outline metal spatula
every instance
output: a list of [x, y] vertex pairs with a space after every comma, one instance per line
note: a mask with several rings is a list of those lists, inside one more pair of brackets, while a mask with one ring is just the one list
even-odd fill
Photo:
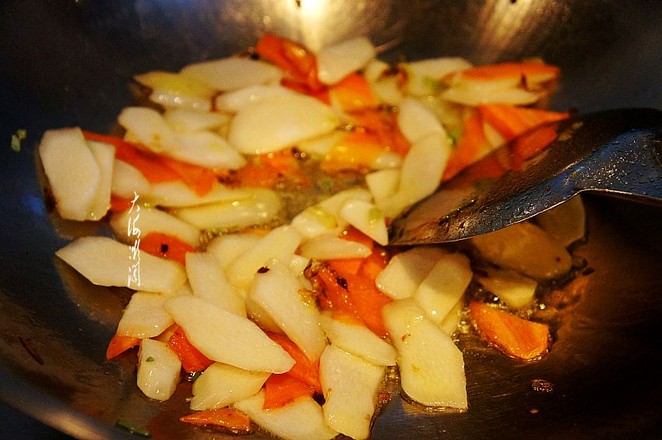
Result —
[[[496, 230], [527, 219], [564, 202], [581, 192], [595, 191], [662, 204], [662, 111], [651, 109], [624, 109], [606, 111], [573, 118], [535, 130], [554, 130], [557, 138], [538, 154], [527, 160], [521, 160], [522, 139], [518, 139], [499, 149], [442, 185], [435, 193], [417, 204], [395, 220], [391, 226], [390, 243], [396, 245], [436, 243], [455, 241]], [[535, 138], [535, 133], [528, 133], [529, 139]]]

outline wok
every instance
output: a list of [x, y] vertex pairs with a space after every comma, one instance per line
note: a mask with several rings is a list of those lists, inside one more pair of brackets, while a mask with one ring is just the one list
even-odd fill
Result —
[[[44, 129], [75, 125], [102, 132], [110, 130], [120, 109], [133, 101], [127, 84], [132, 74], [155, 69], [176, 70], [188, 63], [239, 52], [252, 45], [263, 32], [272, 31], [314, 47], [359, 35], [367, 35], [390, 61], [448, 55], [465, 57], [477, 64], [539, 56], [562, 67], [563, 76], [558, 93], [550, 102], [552, 109], [588, 112], [620, 107], [661, 107], [662, 4], [656, 1], [470, 0], [466, 1], [268, 0], [189, 1], [7, 0], [0, 5], [0, 108], [2, 185], [0, 247], [0, 400], [57, 430], [79, 438], [133, 438], [114, 423], [120, 418], [150, 429], [154, 438], [209, 439], [222, 436], [182, 425], [175, 418], [186, 411], [184, 400], [190, 391], [185, 386], [166, 404], [157, 404], [142, 397], [135, 386], [133, 361], [106, 362], [103, 354], [127, 299], [123, 291], [92, 286], [55, 259], [53, 252], [76, 236], [107, 231], [100, 225], [74, 224], [57, 220], [44, 203], [32, 152]], [[465, 352], [470, 410], [465, 414], [430, 414], [398, 399], [387, 404], [373, 426], [373, 438], [515, 439], [520, 438], [662, 438], [662, 384], [659, 380], [662, 252], [662, 225], [659, 208], [587, 195], [589, 241], [576, 250], [588, 263], [580, 300], [568, 306], [550, 354], [540, 362], [522, 365], [491, 350], [470, 333], [459, 341]], [[19, 128], [28, 130], [19, 152], [10, 147], [10, 138]], [[543, 392], [531, 384], [540, 378], [554, 385], [552, 392]]]

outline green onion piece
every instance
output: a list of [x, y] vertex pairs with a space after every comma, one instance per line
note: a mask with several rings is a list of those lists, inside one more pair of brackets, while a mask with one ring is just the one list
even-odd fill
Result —
[[120, 428], [127, 430], [129, 433], [144, 437], [151, 437], [151, 433], [146, 428], [136, 427], [132, 422], [122, 419], [117, 419], [115, 425]]

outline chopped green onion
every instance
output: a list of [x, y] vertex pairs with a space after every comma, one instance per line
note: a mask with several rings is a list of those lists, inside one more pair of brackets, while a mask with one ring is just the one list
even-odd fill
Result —
[[27, 131], [24, 129], [17, 129], [15, 133], [13, 135], [12, 133], [11, 142], [11, 146], [12, 150], [16, 152], [20, 152], [21, 148], [21, 143], [27, 136]]
[[151, 437], [150, 431], [145, 428], [137, 427], [131, 422], [123, 419], [117, 419], [115, 424], [116, 426], [126, 430], [130, 433], [133, 434], [144, 437]]

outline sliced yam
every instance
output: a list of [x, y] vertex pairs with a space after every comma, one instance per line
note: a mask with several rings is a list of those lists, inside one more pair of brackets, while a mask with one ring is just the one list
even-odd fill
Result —
[[342, 207], [339, 214], [350, 225], [354, 227], [384, 247], [388, 242], [388, 232], [385, 218], [381, 210], [371, 203], [361, 200], [348, 200]]
[[174, 323], [171, 317], [164, 308], [164, 304], [167, 297], [158, 293], [142, 292], [135, 292], [132, 296], [119, 321], [116, 333], [119, 335], [144, 339], [155, 337], [159, 335]]
[[513, 88], [497, 88], [486, 90], [457, 86], [445, 90], [441, 96], [448, 101], [468, 106], [476, 106], [484, 104], [527, 105], [533, 104], [540, 100], [544, 95], [544, 93], [527, 91], [521, 88], [511, 87]]
[[448, 314], [461, 299], [473, 276], [469, 260], [465, 255], [458, 253], [448, 253], [439, 258], [428, 274], [418, 287], [414, 295], [415, 300], [424, 311], [429, 320], [439, 326]]
[[577, 196], [564, 203], [540, 214], [535, 219], [537, 224], [543, 229], [556, 241], [566, 247], [585, 238], [586, 232], [586, 217], [584, 207], [581, 196]]
[[133, 76], [135, 80], [142, 85], [151, 89], [150, 100], [167, 107], [181, 107], [199, 110], [209, 110], [211, 107], [211, 100], [215, 92], [214, 90], [199, 82], [185, 76], [176, 73], [160, 71], [152, 71]]
[[220, 264], [213, 254], [205, 252], [186, 253], [186, 270], [188, 279], [194, 294], [195, 295], [217, 305], [227, 311], [236, 315], [246, 317], [246, 310], [243, 296], [238, 292], [228, 279]]
[[320, 236], [308, 240], [303, 243], [299, 250], [300, 255], [310, 259], [321, 260], [344, 259], [365, 258], [371, 254], [371, 249], [363, 244], [337, 237], [329, 236]]
[[341, 315], [336, 317], [332, 314], [327, 312], [322, 314], [321, 321], [322, 327], [331, 344], [345, 351], [361, 358], [375, 365], [390, 366], [395, 365], [396, 361], [396, 352], [392, 345], [376, 335], [366, 327], [352, 319]]
[[318, 51], [316, 55], [317, 61], [318, 79], [325, 84], [335, 84], [348, 75], [364, 67], [376, 54], [375, 49], [371, 42], [365, 37], [358, 37], [324, 47]]
[[381, 79], [391, 71], [391, 65], [384, 61], [377, 58], [373, 58], [368, 62], [362, 70], [362, 73], [366, 80], [372, 83]]
[[216, 305], [195, 296], [183, 296], [170, 297], [165, 304], [166, 309], [171, 315], [177, 324], [181, 326], [190, 342], [194, 346], [209, 359], [251, 371], [262, 371], [280, 373], [287, 371], [293, 366], [294, 360], [277, 344], [272, 341], [259, 327], [249, 320], [226, 311]]
[[213, 255], [225, 271], [235, 259], [244, 252], [255, 245], [261, 236], [250, 233], [235, 233], [229, 234], [221, 235], [213, 239], [207, 246], [206, 251]]
[[139, 250], [139, 246], [131, 246], [120, 243], [108, 237], [81, 237], [55, 252], [55, 254], [79, 272], [93, 284], [105, 286], [121, 286], [151, 292], [172, 292], [181, 287], [186, 281], [186, 274], [182, 266], [177, 263], [150, 255]]
[[222, 91], [227, 91], [234, 90], [253, 85], [277, 82], [282, 78], [282, 71], [278, 68], [268, 63], [258, 60], [236, 57], [222, 59], [202, 62], [188, 65], [181, 70], [180, 74], [185, 77], [190, 78], [210, 88]]
[[302, 141], [298, 143], [297, 148], [301, 151], [315, 158], [321, 159], [327, 156], [334, 146], [342, 142], [347, 135], [346, 131], [337, 130], [332, 131], [332, 132], [313, 138]]
[[175, 108], [166, 110], [163, 116], [170, 127], [177, 132], [193, 132], [203, 130], [216, 130], [228, 124], [231, 118], [229, 115], [218, 112], [192, 110], [184, 108]]
[[88, 217], [92, 220], [98, 220], [104, 217], [108, 212], [110, 205], [115, 149], [112, 145], [100, 142], [89, 141], [88, 145], [98, 165], [100, 179], [96, 193], [88, 209], [89, 211]]
[[394, 75], [389, 75], [370, 82], [371, 86], [373, 92], [382, 103], [393, 106], [398, 106], [405, 97], [401, 87], [401, 80], [400, 76]]
[[413, 143], [421, 139], [434, 134], [446, 134], [439, 120], [432, 111], [419, 101], [413, 98], [409, 97], [400, 102], [397, 118], [398, 127], [408, 141]]
[[116, 159], [114, 161], [111, 188], [112, 195], [122, 198], [131, 199], [141, 195], [148, 194], [151, 192], [151, 184], [138, 169], [124, 161]]
[[571, 269], [572, 257], [562, 245], [551, 238], [544, 230], [530, 222], [521, 222], [499, 230], [472, 238], [471, 243], [487, 261], [506, 269], [511, 269], [538, 280], [544, 280], [558, 277], [566, 273]]
[[371, 194], [366, 189], [360, 188], [352, 188], [338, 192], [331, 196], [321, 201], [318, 205], [323, 209], [335, 216], [338, 220], [341, 208], [348, 200], [358, 200], [371, 201]]
[[301, 241], [301, 236], [290, 225], [286, 225], [275, 228], [267, 234], [259, 239], [254, 245], [238, 256], [226, 269], [227, 274], [231, 282], [236, 286], [240, 288], [248, 288], [252, 284], [253, 280], [259, 269], [272, 259], [277, 259], [286, 262], [298, 247]]
[[228, 137], [229, 142], [242, 154], [260, 154], [278, 151], [297, 144], [302, 141], [332, 132], [339, 124], [339, 119], [330, 107], [311, 97], [294, 94], [293, 95], [277, 96], [262, 100], [247, 106], [237, 113], [230, 126]]
[[336, 235], [340, 232], [337, 221], [335, 216], [318, 205], [314, 205], [305, 209], [295, 216], [290, 223], [300, 234], [304, 240], [306, 240], [325, 235]]
[[121, 112], [117, 119], [120, 125], [136, 140], [154, 153], [160, 153], [177, 149], [178, 145], [175, 133], [167, 123], [161, 114], [153, 109], [145, 107], [125, 107]]
[[408, 94], [416, 96], [423, 96], [438, 93], [443, 84], [443, 79], [452, 73], [466, 70], [472, 67], [468, 61], [462, 58], [456, 57], [439, 57], [399, 64], [398, 67], [403, 68], [407, 75], [406, 87]]
[[471, 314], [479, 332], [490, 342], [506, 354], [521, 360], [527, 361], [536, 359], [545, 354], [548, 348], [550, 333], [547, 325], [527, 320], [516, 316], [487, 304], [475, 301], [470, 303]]
[[377, 392], [384, 378], [386, 367], [374, 365], [333, 345], [328, 345], [322, 354], [320, 361], [320, 377], [325, 401], [323, 408], [326, 424], [334, 430], [354, 439], [367, 439], [370, 435], [371, 422], [376, 408], [377, 398]]
[[206, 427], [216, 427], [228, 431], [233, 434], [247, 434], [251, 432], [251, 422], [249, 417], [237, 410], [230, 408], [218, 408], [209, 410], [199, 411], [180, 417], [180, 421], [191, 424]]
[[66, 129], [49, 130], [44, 133], [39, 146], [39, 156], [55, 201], [55, 206], [58, 213], [63, 219], [82, 221], [91, 219], [90, 210], [96, 198], [102, 178], [98, 162], [79, 128], [64, 128]]
[[290, 95], [295, 92], [278, 84], [266, 85], [258, 84], [260, 85], [253, 85], [218, 95], [215, 100], [216, 108], [227, 112], [234, 113], [238, 112], [250, 104], [277, 96]]
[[191, 404], [191, 409], [195, 411], [222, 408], [253, 395], [260, 390], [270, 374], [266, 372], [257, 372], [245, 370], [217, 362], [208, 367], [193, 384]]
[[335, 438], [338, 434], [326, 425], [322, 409], [318, 403], [311, 397], [302, 397], [281, 408], [263, 410], [265, 398], [264, 390], [256, 394], [248, 398], [235, 403], [233, 407], [245, 413], [258, 425], [263, 429], [285, 440], [329, 440]]
[[217, 182], [213, 183], [210, 190], [205, 195], [199, 195], [186, 184], [182, 181], [168, 181], [152, 184], [149, 192], [142, 195], [143, 199], [152, 205], [160, 206], [170, 208], [184, 208], [216, 203], [227, 202], [249, 199], [253, 196], [253, 190], [240, 188], [234, 189], [228, 188]]
[[137, 380], [138, 388], [148, 397], [160, 401], [164, 401], [170, 398], [174, 393], [180, 377], [181, 362], [175, 353], [163, 342], [151, 339], [144, 339], [141, 343], [139, 353], [139, 358], [137, 372]]
[[254, 277], [249, 296], [265, 310], [279, 327], [306, 355], [313, 362], [317, 361], [326, 345], [326, 339], [320, 323], [320, 315], [312, 298], [304, 290], [296, 277], [283, 262], [277, 259], [271, 259], [260, 269]]
[[379, 290], [393, 299], [401, 299], [413, 297], [420, 284], [423, 282], [438, 260], [444, 256], [447, 252], [441, 248], [428, 246], [418, 246], [397, 254], [390, 259], [387, 265], [379, 274], [376, 278], [376, 285]]
[[534, 299], [538, 283], [533, 279], [520, 274], [511, 270], [505, 270], [489, 267], [476, 272], [476, 280], [487, 290], [506, 303], [507, 307], [518, 309], [530, 305]]
[[212, 169], [224, 169], [235, 170], [241, 168], [246, 164], [246, 160], [222, 137], [210, 131], [199, 131], [195, 132], [177, 133], [178, 149], [165, 152], [168, 156], [180, 161]]
[[399, 184], [400, 174], [400, 169], [382, 169], [366, 175], [365, 178], [366, 184], [376, 204], [379, 204], [396, 192]]
[[452, 337], [458, 328], [462, 320], [464, 301], [460, 299], [456, 304], [446, 316], [439, 326], [446, 334]]
[[281, 201], [279, 196], [272, 190], [260, 188], [243, 188], [224, 195], [238, 194], [236, 198], [202, 205], [179, 208], [173, 211], [174, 215], [200, 229], [207, 230], [216, 230], [233, 229], [262, 225], [270, 222], [277, 216], [281, 208]]
[[135, 236], [133, 229], [138, 228], [142, 236], [155, 232], [167, 233], [176, 237], [194, 247], [199, 245], [201, 233], [198, 229], [183, 221], [161, 210], [147, 207], [142, 207], [138, 218], [133, 212], [125, 211], [116, 213], [111, 216], [110, 225], [115, 236], [121, 241], [131, 243]]
[[402, 390], [409, 398], [425, 406], [454, 409], [463, 411], [468, 408], [465, 373], [462, 353], [446, 333], [426, 318], [423, 310], [411, 299], [394, 301], [383, 308], [384, 322], [398, 354], [398, 362]]

